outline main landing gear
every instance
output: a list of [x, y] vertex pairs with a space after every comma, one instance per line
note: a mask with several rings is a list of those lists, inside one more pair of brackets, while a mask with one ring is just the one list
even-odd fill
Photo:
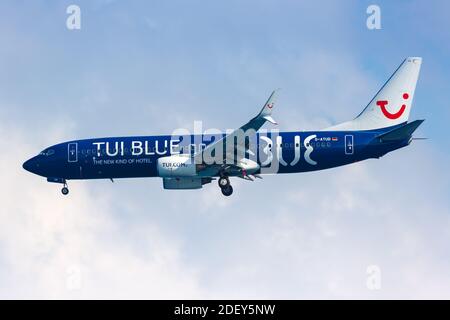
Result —
[[225, 196], [229, 196], [233, 193], [233, 189], [227, 176], [221, 176], [218, 181], [218, 184], [221, 189], [223, 195]]

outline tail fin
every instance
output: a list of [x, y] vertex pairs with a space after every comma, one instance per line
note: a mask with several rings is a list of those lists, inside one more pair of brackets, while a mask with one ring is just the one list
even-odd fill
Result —
[[343, 123], [327, 129], [328, 130], [366, 130], [382, 128], [400, 124], [408, 121], [413, 99], [422, 61], [421, 57], [407, 57], [369, 103], [366, 107], [354, 120]]

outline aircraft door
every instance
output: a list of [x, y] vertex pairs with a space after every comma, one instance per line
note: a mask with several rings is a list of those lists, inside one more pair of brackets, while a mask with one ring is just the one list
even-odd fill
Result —
[[352, 135], [345, 135], [345, 154], [348, 155], [353, 155], [354, 153], [354, 136]]
[[69, 143], [68, 146], [68, 162], [77, 162], [78, 160], [78, 144], [76, 143]]

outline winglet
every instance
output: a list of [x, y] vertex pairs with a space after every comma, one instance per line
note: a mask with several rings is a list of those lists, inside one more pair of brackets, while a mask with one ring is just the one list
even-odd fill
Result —
[[277, 95], [277, 91], [280, 89], [277, 89], [273, 91], [265, 104], [258, 115], [258, 117], [260, 117], [274, 124], [277, 124], [275, 120], [271, 117], [272, 112], [276, 99]]

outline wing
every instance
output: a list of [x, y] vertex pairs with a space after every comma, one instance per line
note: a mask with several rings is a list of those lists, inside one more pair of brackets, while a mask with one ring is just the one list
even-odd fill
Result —
[[257, 132], [267, 121], [273, 124], [277, 124], [272, 117], [272, 113], [278, 90], [274, 90], [271, 94], [259, 113], [247, 123], [220, 139], [211, 143], [205, 148], [194, 156], [196, 164], [202, 164], [201, 171], [204, 171], [204, 174], [211, 175], [217, 174], [217, 172], [224, 172], [230, 175], [239, 175], [245, 178], [249, 178], [247, 172], [257, 171], [259, 164], [255, 170], [256, 162], [245, 158], [246, 153], [254, 155], [249, 149], [247, 136]]

